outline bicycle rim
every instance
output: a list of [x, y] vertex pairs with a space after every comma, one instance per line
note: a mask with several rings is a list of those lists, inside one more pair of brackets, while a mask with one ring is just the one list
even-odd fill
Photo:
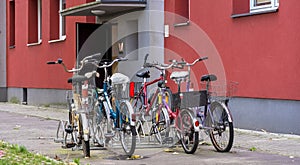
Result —
[[97, 144], [99, 147], [103, 147], [104, 145], [105, 138], [104, 133], [104, 129], [106, 124], [106, 120], [102, 113], [100, 112], [102, 114], [100, 114], [97, 112], [93, 118], [94, 122], [93, 120], [93, 127], [94, 139]]
[[131, 114], [129, 108], [131, 108], [129, 102], [121, 102], [120, 105], [120, 118], [119, 122], [120, 130], [120, 139], [122, 147], [123, 148], [126, 155], [130, 156], [134, 153], [136, 146], [136, 131], [135, 126], [131, 126], [130, 124], [131, 118]]
[[181, 116], [177, 117], [177, 126], [179, 130], [180, 136], [180, 141], [185, 153], [189, 154], [193, 154], [196, 150], [198, 146], [199, 142], [199, 132], [195, 132], [194, 126], [193, 122], [195, 117], [191, 112], [191, 111], [187, 109], [183, 109], [181, 110], [180, 111], [180, 115]]
[[169, 139], [170, 127], [170, 121], [168, 113], [165, 107], [161, 107], [160, 105], [160, 108], [157, 108], [153, 110], [152, 117], [152, 121], [153, 125], [152, 130], [152, 134], [155, 134], [155, 137], [158, 142], [163, 145], [168, 144], [169, 144], [173, 145], [173, 141], [170, 141], [173, 139]]
[[209, 133], [210, 137], [211, 140], [213, 145], [218, 152], [229, 152], [232, 147], [233, 143], [234, 136], [233, 123], [228, 121], [228, 115], [226, 111], [220, 103], [216, 102], [215, 102], [211, 104], [210, 109], [211, 112], [207, 114], [208, 118], [211, 122], [210, 128], [211, 126], [212, 128]]

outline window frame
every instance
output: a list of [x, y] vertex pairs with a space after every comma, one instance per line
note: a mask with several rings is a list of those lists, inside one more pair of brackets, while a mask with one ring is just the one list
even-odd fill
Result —
[[[27, 44], [27, 46], [31, 46], [38, 45], [42, 43], [42, 0], [37, 0], [37, 25], [36, 24], [37, 28], [37, 42], [31, 42], [33, 43], [29, 42]], [[28, 35], [30, 35], [29, 33]]]
[[266, 12], [270, 11], [277, 10], [279, 6], [279, 0], [270, 0], [270, 3], [262, 4], [260, 5], [256, 5], [256, 1], [258, 0], [250, 0], [250, 13], [255, 13]]
[[15, 43], [16, 45], [15, 41], [16, 37], [15, 36], [15, 1], [9, 1], [9, 31], [10, 29], [9, 36], [9, 48], [15, 48]]
[[[184, 14], [180, 16], [184, 17], [186, 18], [183, 20], [175, 20], [175, 24], [172, 26], [177, 27], [186, 26], [190, 24], [191, 10], [191, 1], [189, 0], [183, 0], [186, 4], [185, 3], [186, 7], [185, 5], [187, 11], [186, 12], [188, 13], [179, 13], [179, 16], [181, 14]], [[178, 13], [176, 13], [176, 9], [179, 7], [180, 8], [181, 6], [176, 3], [176, 0], [175, 3], [175, 12], [177, 15]]]
[[[61, 40], [65, 40], [66, 38], [66, 18], [64, 17], [60, 14], [59, 15], [59, 39]], [[64, 6], [65, 4], [66, 6], [66, 0], [59, 0], [59, 10], [61, 11], [65, 9]]]

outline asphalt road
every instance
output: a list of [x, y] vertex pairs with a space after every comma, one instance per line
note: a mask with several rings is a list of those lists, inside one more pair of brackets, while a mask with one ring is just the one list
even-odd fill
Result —
[[[99, 148], [92, 148], [91, 154], [91, 158], [84, 158], [81, 150], [72, 151], [71, 149], [62, 149], [61, 144], [53, 142], [56, 133], [58, 121], [50, 118], [35, 117], [31, 115], [21, 114], [10, 112], [0, 111], [0, 139], [11, 143], [23, 145], [30, 151], [46, 155], [52, 158], [59, 158], [65, 161], [72, 161], [76, 158], [80, 158], [80, 162], [83, 164], [131, 164], [147, 165], [156, 164], [154, 165], [163, 164], [210, 164], [253, 164], [257, 165], [264, 164], [300, 164], [300, 156], [296, 155], [287, 155], [270, 151], [257, 150], [253, 152], [249, 151], [249, 147], [241, 145], [241, 137], [236, 135], [237, 140], [230, 153], [219, 153], [215, 151], [212, 145], [204, 144], [199, 146], [195, 154], [189, 155], [184, 153], [181, 147], [172, 148], [169, 152], [164, 148], [153, 147], [149, 146], [143, 146], [139, 145], [135, 152], [136, 156], [141, 154], [142, 158], [134, 160], [129, 160], [124, 156], [121, 147], [107, 149]], [[245, 143], [247, 143], [247, 138], [248, 137], [243, 137]], [[248, 139], [250, 142], [253, 138]], [[255, 146], [258, 148], [261, 146]]]

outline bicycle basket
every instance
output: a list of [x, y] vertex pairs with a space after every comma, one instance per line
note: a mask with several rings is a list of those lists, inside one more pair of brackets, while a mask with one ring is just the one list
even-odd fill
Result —
[[120, 84], [114, 84], [113, 87], [115, 95], [116, 98], [119, 99], [129, 99], [129, 83], [124, 83]]
[[181, 98], [179, 93], [177, 93], [173, 94], [173, 102], [172, 104], [174, 108], [191, 108], [203, 106], [207, 105], [207, 92], [204, 90], [200, 90], [202, 91], [195, 91], [185, 92], [181, 92], [181, 93]]
[[[236, 92], [238, 88], [237, 87], [238, 84], [239, 83], [230, 81], [230, 82], [224, 84], [216, 83], [215, 82], [210, 84], [208, 91], [209, 93], [210, 99], [214, 100], [218, 100], [223, 101], [228, 99], [232, 97], [235, 92]], [[201, 84], [202, 88], [206, 88], [206, 84], [202, 83]]]

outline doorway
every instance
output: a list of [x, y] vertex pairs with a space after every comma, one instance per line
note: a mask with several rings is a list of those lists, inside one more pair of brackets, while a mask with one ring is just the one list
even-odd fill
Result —
[[[101, 56], [98, 58], [101, 58], [101, 61], [112, 61], [113, 58], [112, 53], [112, 25], [110, 24], [105, 24], [83, 23], [76, 23], [76, 58], [75, 56], [77, 62], [87, 56], [98, 53], [101, 53]], [[104, 69], [97, 69], [97, 72], [100, 73], [100, 78], [96, 77], [95, 81], [95, 85], [100, 88], [102, 88], [102, 84], [104, 76]], [[112, 73], [112, 68], [108, 68], [108, 74], [111, 75]], [[84, 70], [85, 73], [89, 70]]]

